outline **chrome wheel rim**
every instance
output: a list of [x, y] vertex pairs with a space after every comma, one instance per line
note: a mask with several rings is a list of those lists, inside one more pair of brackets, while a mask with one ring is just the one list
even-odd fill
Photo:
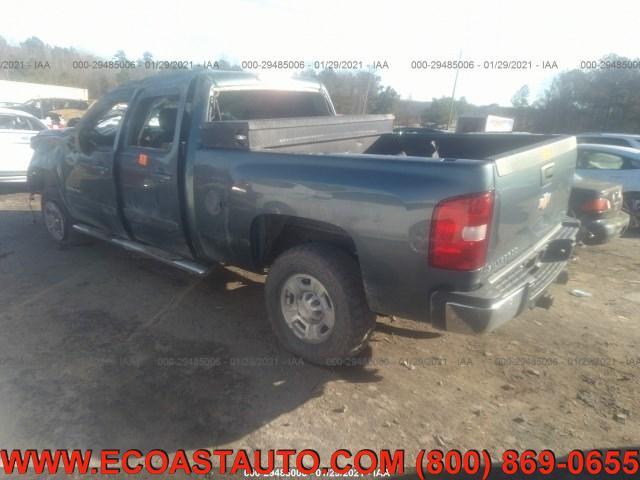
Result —
[[294, 274], [285, 281], [281, 293], [281, 308], [286, 324], [298, 338], [308, 343], [316, 344], [325, 341], [330, 335], [333, 330], [335, 322], [335, 314], [333, 302], [326, 289], [319, 280], [308, 274]]
[[[634, 228], [640, 225], [640, 203], [640, 199], [630, 198], [625, 198], [623, 201], [622, 210], [626, 213], [630, 215], [630, 220], [629, 227]], [[638, 206], [639, 208], [633, 208]]]
[[52, 202], [46, 202], [44, 208], [44, 219], [46, 228], [49, 233], [55, 240], [60, 241], [64, 240], [65, 224], [64, 217], [58, 206]]

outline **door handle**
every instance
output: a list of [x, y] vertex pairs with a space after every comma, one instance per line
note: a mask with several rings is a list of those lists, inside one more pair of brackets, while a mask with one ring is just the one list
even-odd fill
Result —
[[172, 176], [161, 172], [156, 172], [144, 178], [143, 187], [149, 189], [169, 182], [172, 180]]
[[548, 164], [541, 167], [541, 185], [545, 185], [551, 182], [552, 177], [553, 179], [554, 171], [554, 163], [552, 162]]
[[153, 179], [160, 183], [164, 183], [169, 182], [173, 179], [171, 175], [160, 172], [154, 172], [153, 176], [152, 174]]

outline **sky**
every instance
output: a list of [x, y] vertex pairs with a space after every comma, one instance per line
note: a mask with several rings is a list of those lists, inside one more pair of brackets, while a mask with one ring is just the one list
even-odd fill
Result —
[[[412, 60], [472, 60], [478, 65], [497, 60], [522, 60], [532, 62], [532, 68], [524, 70], [495, 70], [480, 68], [460, 70], [455, 97], [463, 96], [472, 103], [509, 105], [512, 95], [523, 85], [529, 85], [532, 101], [548, 86], [553, 76], [560, 71], [579, 67], [581, 60], [593, 60], [611, 52], [632, 57], [640, 55], [638, 28], [640, 20], [640, 2], [612, 0], [605, 3], [567, 0], [520, 2], [516, 0], [451, 0], [438, 2], [403, 0], [384, 1], [332, 0], [265, 0], [203, 1], [181, 0], [177, 2], [116, 0], [107, 2], [32, 0], [28, 2], [8, 2], [3, 5], [0, 34], [13, 44], [35, 35], [50, 45], [70, 47], [107, 57], [123, 49], [129, 58], [137, 58], [149, 50], [155, 59], [205, 61], [223, 58], [235, 63], [245, 60], [301, 60], [307, 62], [329, 60], [359, 60], [365, 65], [386, 61], [390, 68], [378, 70], [383, 84], [393, 87], [405, 98], [422, 100], [451, 95], [456, 70], [420, 70], [411, 68]], [[541, 69], [544, 61], [557, 62], [558, 69]]]

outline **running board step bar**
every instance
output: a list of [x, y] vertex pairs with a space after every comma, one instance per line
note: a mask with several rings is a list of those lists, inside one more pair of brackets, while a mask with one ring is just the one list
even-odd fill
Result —
[[92, 227], [81, 224], [74, 224], [72, 228], [80, 233], [88, 235], [121, 247], [127, 250], [147, 256], [166, 264], [179, 268], [193, 274], [200, 276], [204, 276], [211, 270], [207, 267], [171, 254], [153, 247], [151, 247], [135, 241], [111, 237]]

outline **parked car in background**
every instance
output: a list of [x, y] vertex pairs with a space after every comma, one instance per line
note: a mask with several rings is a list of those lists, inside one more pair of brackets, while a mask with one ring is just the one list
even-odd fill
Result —
[[57, 98], [35, 98], [13, 108], [27, 112], [42, 120], [49, 118], [51, 123], [50, 127], [55, 126], [62, 127], [66, 126], [69, 122], [74, 123], [83, 116], [86, 111], [90, 106], [90, 102], [85, 100]]
[[26, 182], [27, 171], [32, 155], [31, 138], [39, 132], [47, 128], [45, 124], [34, 116], [22, 111], [0, 108], [0, 182]]
[[623, 234], [629, 224], [630, 216], [622, 210], [623, 200], [622, 186], [618, 184], [613, 184], [596, 180], [586, 179], [575, 173], [569, 204], [569, 214], [581, 221], [581, 229], [577, 239], [588, 244], [605, 243]]
[[640, 149], [640, 135], [609, 133], [584, 133], [576, 136], [578, 143], [590, 144], [611, 145]]
[[623, 193], [623, 210], [631, 215], [630, 227], [640, 227], [640, 150], [634, 148], [609, 145], [579, 144], [578, 149], [577, 172], [581, 177], [609, 182], [622, 185]]

